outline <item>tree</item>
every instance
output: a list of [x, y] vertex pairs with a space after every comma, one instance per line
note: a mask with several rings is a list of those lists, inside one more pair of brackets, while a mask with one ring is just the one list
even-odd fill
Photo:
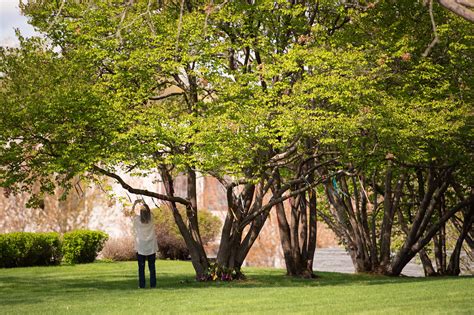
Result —
[[[2, 103], [5, 114], [2, 135], [2, 186], [26, 189], [34, 181], [39, 181], [44, 191], [52, 191], [52, 173], [56, 182], [64, 182], [74, 174], [100, 174], [113, 178], [131, 193], [145, 195], [167, 201], [188, 248], [198, 279], [206, 279], [209, 263], [203, 248], [197, 219], [196, 172], [213, 173], [225, 184], [229, 192], [229, 213], [224, 228], [218, 262], [223, 268], [233, 270], [239, 276], [240, 266], [262, 227], [273, 205], [310, 188], [311, 184], [285, 195], [292, 185], [283, 185], [268, 202], [263, 201], [265, 194], [271, 191], [273, 166], [270, 162], [296, 138], [296, 128], [283, 132], [270, 118], [280, 112], [276, 102], [283, 88], [276, 82], [270, 87], [271, 73], [262, 79], [264, 63], [270, 64], [276, 52], [295, 41], [300, 31], [290, 34], [291, 42], [268, 25], [261, 29], [258, 25], [271, 16], [273, 3], [269, 1], [259, 5], [240, 3], [204, 7], [202, 2], [184, 1], [181, 6], [170, 2], [102, 3], [29, 2], [22, 7], [24, 11], [49, 40], [50, 47], [39, 40], [22, 40], [21, 49], [2, 51]], [[120, 169], [140, 175], [149, 172], [159, 172], [165, 188], [164, 194], [132, 187], [116, 173]], [[180, 173], [186, 174], [187, 194], [184, 199], [175, 195], [174, 178]], [[178, 212], [178, 203], [186, 207], [186, 218]], [[244, 189], [235, 195], [232, 189], [245, 184]], [[295, 184], [300, 184], [308, 179], [297, 178]], [[229, 129], [223, 128], [222, 122], [228, 122]], [[228, 28], [233, 22], [238, 29]], [[283, 12], [288, 9], [283, 5], [279, 10]], [[300, 13], [298, 23], [305, 16]]]
[[[369, 54], [369, 63], [378, 64], [383, 74], [374, 78], [379, 82], [374, 85], [378, 95], [369, 106], [365, 107], [359, 118], [359, 135], [353, 135], [341, 150], [342, 154], [340, 161], [347, 166], [345, 175], [333, 177], [333, 183], [326, 183], [325, 188], [331, 206], [328, 213], [322, 213], [323, 218], [341, 238], [351, 254], [356, 270], [360, 271], [399, 275], [405, 265], [441, 230], [448, 219], [472, 203], [472, 171], [471, 166], [472, 156], [467, 146], [472, 136], [466, 129], [471, 119], [468, 108], [472, 95], [465, 85], [470, 71], [463, 67], [470, 59], [460, 50], [469, 49], [464, 45], [470, 36], [465, 23], [457, 19], [446, 18], [444, 12], [437, 11], [438, 29], [443, 29], [442, 43], [427, 51], [422, 43], [430, 41], [421, 30], [422, 26], [429, 28], [430, 22], [422, 23], [417, 19], [416, 27], [400, 17], [410, 15], [427, 20], [428, 16], [421, 4], [414, 2], [399, 2], [395, 5], [383, 2], [371, 8], [372, 12], [361, 15], [357, 22], [364, 26], [361, 35], [365, 40], [357, 45], [357, 28], [348, 28], [341, 36], [350, 34], [353, 43]], [[395, 232], [407, 235], [393, 260], [390, 253], [394, 250], [392, 241]], [[437, 214], [436, 209], [442, 206], [447, 194], [451, 194], [456, 187], [462, 187], [462, 192], [448, 204], [444, 204], [445, 211]]]

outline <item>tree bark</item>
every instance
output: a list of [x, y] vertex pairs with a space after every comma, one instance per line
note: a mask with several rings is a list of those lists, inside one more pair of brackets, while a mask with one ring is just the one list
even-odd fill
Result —
[[473, 8], [473, 2], [468, 0], [438, 0], [438, 1], [442, 6], [451, 11], [457, 15], [471, 22], [474, 22], [474, 11], [469, 8]]
[[431, 260], [428, 255], [424, 249], [423, 249], [421, 250], [420, 250], [419, 254], [422, 264], [425, 276], [427, 277], [432, 276], [434, 276], [438, 275], [433, 266]]
[[317, 198], [315, 190], [312, 189], [308, 191], [309, 195], [309, 226], [307, 251], [306, 270], [311, 274], [309, 275], [314, 275], [313, 271], [313, 267], [315, 251], [317, 242]]
[[[207, 272], [209, 265], [205, 252], [203, 248], [202, 243], [193, 238], [193, 232], [189, 230], [186, 226], [180, 213], [174, 201], [169, 201], [168, 203], [172, 211], [174, 219], [190, 253], [192, 263], [196, 273], [196, 280], [207, 280]], [[174, 187], [173, 180], [171, 176], [165, 166], [160, 166], [160, 172], [167, 195], [174, 198]]]
[[[314, 192], [311, 188], [308, 192], [310, 197], [306, 200], [306, 192], [302, 192], [296, 196], [290, 199], [290, 212], [291, 224], [289, 224], [286, 215], [284, 204], [283, 202], [277, 203], [276, 208], [280, 238], [284, 254], [287, 275], [297, 277], [314, 278], [313, 267], [314, 256], [316, 244], [316, 197]], [[281, 180], [278, 172], [275, 173], [275, 184], [273, 190], [274, 194], [280, 190]], [[309, 175], [308, 180], [314, 180], [314, 175]], [[293, 187], [293, 190], [298, 190], [300, 187]]]
[[456, 242], [456, 244], [452, 254], [451, 255], [449, 263], [446, 270], [446, 275], [457, 276], [460, 272], [460, 256], [463, 242], [472, 230], [472, 225], [474, 221], [474, 206], [472, 203], [464, 214], [464, 219], [462, 229], [460, 234]]
[[459, 211], [465, 207], [470, 206], [474, 203], [474, 195], [471, 195], [466, 199], [460, 202], [453, 207], [448, 211], [434, 224], [427, 230], [423, 236], [416, 241], [411, 244], [411, 245], [405, 242], [401, 250], [397, 254], [395, 258], [392, 263], [392, 269], [389, 275], [396, 276], [400, 275], [401, 271], [405, 266], [421, 249], [428, 244], [433, 237], [439, 230], [441, 225], [443, 224], [452, 217]]
[[391, 236], [394, 213], [393, 209], [392, 198], [392, 168], [391, 161], [388, 161], [387, 172], [385, 178], [385, 184], [384, 199], [383, 203], [384, 211], [383, 219], [381, 228], [380, 251], [380, 267], [385, 270], [389, 264], [390, 260], [390, 254]]

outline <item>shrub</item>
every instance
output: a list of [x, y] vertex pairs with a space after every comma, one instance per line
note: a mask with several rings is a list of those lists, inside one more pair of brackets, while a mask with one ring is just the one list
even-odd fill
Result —
[[112, 260], [117, 261], [128, 261], [136, 259], [136, 251], [134, 246], [135, 239], [130, 236], [128, 237], [114, 238], [110, 238], [105, 244], [100, 255], [103, 258]]
[[[189, 252], [176, 224], [175, 224], [173, 216], [170, 210], [166, 208], [157, 208], [153, 210], [155, 222], [159, 252], [160, 258], [186, 260], [189, 256]], [[221, 220], [206, 210], [200, 210], [199, 212], [198, 219], [201, 237], [204, 246], [216, 237], [221, 225]], [[179, 208], [180, 213], [185, 216], [185, 208]]]
[[63, 235], [63, 243], [62, 250], [63, 248], [64, 261], [67, 263], [89, 263], [94, 261], [98, 254], [102, 249], [106, 240], [108, 239], [108, 235], [106, 233], [98, 231], [82, 230], [78, 230], [66, 233]]
[[61, 259], [61, 244], [59, 234], [54, 232], [46, 233], [13, 232], [15, 233], [0, 234], [0, 267], [4, 268], [45, 265], [56, 265], [60, 263]]

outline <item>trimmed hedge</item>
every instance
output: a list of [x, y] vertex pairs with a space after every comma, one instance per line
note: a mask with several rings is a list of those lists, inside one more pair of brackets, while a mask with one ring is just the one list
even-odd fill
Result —
[[99, 231], [81, 230], [70, 232], [64, 234], [62, 241], [59, 234], [54, 232], [46, 233], [18, 232], [0, 234], [0, 268], [24, 267], [29, 266], [36, 266], [59, 265], [62, 259], [67, 263], [86, 263], [93, 262], [103, 247], [105, 242], [108, 238], [107, 234]]
[[108, 235], [106, 233], [98, 231], [82, 230], [78, 230], [70, 232], [64, 234], [63, 239], [62, 249], [64, 257], [64, 262], [73, 264], [78, 263], [89, 263], [94, 261], [108, 239]]
[[61, 261], [61, 243], [59, 234], [53, 232], [47, 233], [14, 232], [15, 233], [0, 234], [0, 268], [24, 267], [28, 266], [47, 265], [58, 265]]

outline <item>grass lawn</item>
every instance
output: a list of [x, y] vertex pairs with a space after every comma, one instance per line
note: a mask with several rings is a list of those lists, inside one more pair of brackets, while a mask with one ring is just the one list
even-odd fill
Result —
[[317, 273], [320, 277], [315, 280], [292, 279], [284, 276], [284, 270], [272, 269], [248, 268], [244, 270], [248, 277], [246, 281], [202, 283], [195, 282], [192, 266], [189, 262], [157, 261], [158, 289], [137, 289], [136, 262], [100, 262], [86, 265], [0, 269], [0, 314], [55, 314], [59, 313], [102, 314], [211, 313], [370, 313], [377, 314], [410, 313], [414, 314], [455, 313], [474, 314], [474, 277], [438, 278], [429, 279], [417, 278], [393, 278], [332, 273]]

